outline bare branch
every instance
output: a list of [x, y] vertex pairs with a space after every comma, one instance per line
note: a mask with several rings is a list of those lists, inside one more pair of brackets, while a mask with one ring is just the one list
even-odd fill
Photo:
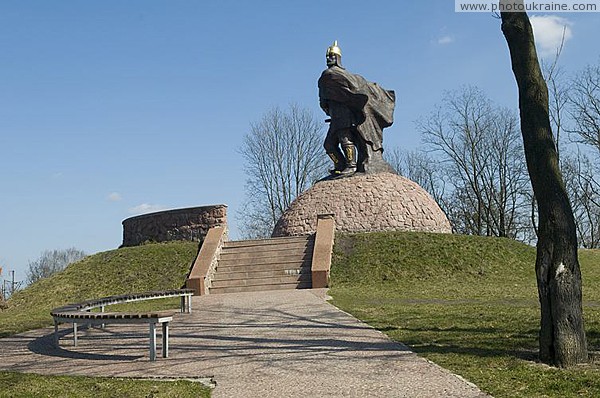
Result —
[[326, 158], [322, 148], [323, 134], [323, 127], [316, 117], [307, 110], [293, 104], [285, 112], [276, 106], [265, 114], [259, 122], [251, 124], [250, 131], [245, 137], [239, 152], [244, 160], [244, 168], [247, 176], [246, 185], [246, 201], [238, 216], [241, 223], [241, 231], [244, 238], [260, 238], [269, 236], [276, 222], [297, 196], [326, 173]]

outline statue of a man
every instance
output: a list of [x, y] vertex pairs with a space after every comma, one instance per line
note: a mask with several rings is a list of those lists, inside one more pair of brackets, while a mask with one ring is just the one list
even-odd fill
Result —
[[345, 70], [341, 62], [341, 51], [336, 41], [327, 50], [326, 54], [327, 68], [321, 75], [318, 81], [320, 106], [329, 117], [329, 128], [324, 144], [325, 150], [334, 163], [333, 175], [348, 175], [357, 171], [366, 172], [393, 171], [390, 165], [383, 160], [382, 153], [383, 129], [392, 125], [395, 102], [395, 93], [382, 88], [375, 83], [366, 81], [362, 76], [353, 74]]

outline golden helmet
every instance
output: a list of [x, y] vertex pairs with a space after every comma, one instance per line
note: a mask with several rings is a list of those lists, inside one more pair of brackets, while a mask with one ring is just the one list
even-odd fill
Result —
[[341, 50], [338, 46], [337, 40], [335, 40], [332, 45], [328, 47], [326, 54], [326, 56], [329, 56], [330, 54], [334, 54], [339, 56], [340, 58], [342, 55]]

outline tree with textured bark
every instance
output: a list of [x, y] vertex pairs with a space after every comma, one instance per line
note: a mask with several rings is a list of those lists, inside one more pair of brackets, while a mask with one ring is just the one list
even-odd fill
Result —
[[[518, 86], [521, 127], [528, 170], [537, 202], [539, 218], [536, 269], [538, 292], [541, 309], [541, 320], [539, 337], [540, 361], [562, 367], [566, 367], [586, 362], [588, 358], [586, 338], [584, 328], [582, 304], [581, 277], [577, 251], [578, 247], [575, 221], [560, 170], [556, 148], [553, 138], [549, 115], [548, 90], [539, 65], [532, 28], [527, 14], [523, 12], [509, 12], [501, 11], [502, 31], [508, 44], [513, 72]], [[523, 5], [523, 0], [510, 0], [512, 5]], [[508, 1], [502, 0], [499, 4], [506, 5]]]

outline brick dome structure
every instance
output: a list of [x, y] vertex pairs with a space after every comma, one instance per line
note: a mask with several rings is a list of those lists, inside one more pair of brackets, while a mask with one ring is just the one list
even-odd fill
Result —
[[416, 183], [404, 177], [391, 173], [362, 174], [358, 173], [350, 177], [321, 181], [300, 195], [278, 221], [273, 232], [273, 237], [305, 235], [316, 231], [317, 215], [330, 213], [335, 215], [336, 230], [340, 232], [409, 231], [451, 233], [451, 226], [446, 216], [432, 197]]

